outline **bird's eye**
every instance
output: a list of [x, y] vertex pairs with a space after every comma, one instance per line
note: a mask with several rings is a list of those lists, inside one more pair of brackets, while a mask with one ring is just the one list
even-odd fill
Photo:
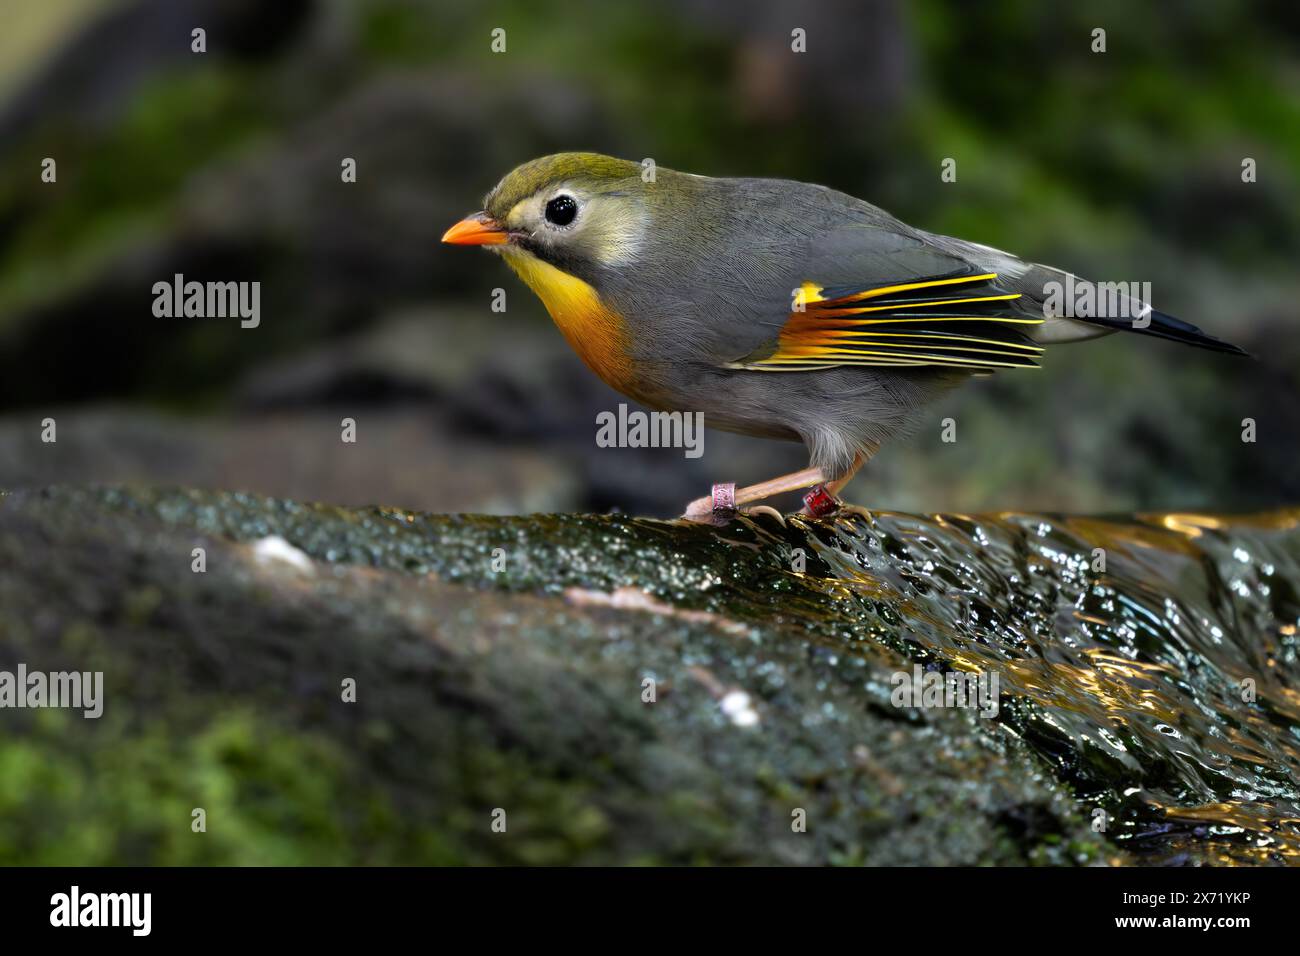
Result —
[[562, 194], [552, 198], [545, 206], [545, 217], [547, 221], [554, 225], [563, 227], [571, 224], [575, 219], [578, 209], [577, 203], [571, 196]]

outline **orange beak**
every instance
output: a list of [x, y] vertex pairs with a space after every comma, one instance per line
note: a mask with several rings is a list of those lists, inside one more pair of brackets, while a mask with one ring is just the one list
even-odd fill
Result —
[[508, 232], [499, 224], [484, 212], [479, 212], [467, 217], [454, 225], [443, 235], [441, 242], [460, 245], [488, 245], [503, 244], [509, 241]]

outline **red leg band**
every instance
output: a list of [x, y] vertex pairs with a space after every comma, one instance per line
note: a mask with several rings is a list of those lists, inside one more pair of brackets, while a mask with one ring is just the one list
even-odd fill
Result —
[[825, 517], [833, 514], [839, 510], [840, 506], [839, 500], [829, 492], [824, 484], [819, 484], [810, 490], [803, 498], [804, 503], [811, 515], [815, 517]]

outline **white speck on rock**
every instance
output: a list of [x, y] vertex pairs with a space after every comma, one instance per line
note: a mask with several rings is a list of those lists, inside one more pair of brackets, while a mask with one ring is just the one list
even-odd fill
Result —
[[305, 573], [312, 573], [315, 568], [311, 558], [303, 551], [295, 547], [279, 536], [274, 535], [258, 539], [252, 546], [253, 555], [258, 562], [263, 564], [275, 561], [286, 563]]
[[726, 693], [719, 701], [719, 707], [735, 726], [744, 727], [756, 726], [759, 722], [759, 716], [752, 704], [751, 698], [746, 692], [739, 690], [733, 690]]

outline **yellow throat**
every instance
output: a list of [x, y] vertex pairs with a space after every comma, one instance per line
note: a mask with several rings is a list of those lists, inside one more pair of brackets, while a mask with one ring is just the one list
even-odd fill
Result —
[[627, 349], [626, 327], [621, 317], [602, 302], [597, 292], [591, 285], [547, 263], [526, 251], [517, 249], [502, 249], [503, 259], [542, 301], [556, 325], [586, 365], [611, 387], [625, 392], [633, 382], [631, 364]]

